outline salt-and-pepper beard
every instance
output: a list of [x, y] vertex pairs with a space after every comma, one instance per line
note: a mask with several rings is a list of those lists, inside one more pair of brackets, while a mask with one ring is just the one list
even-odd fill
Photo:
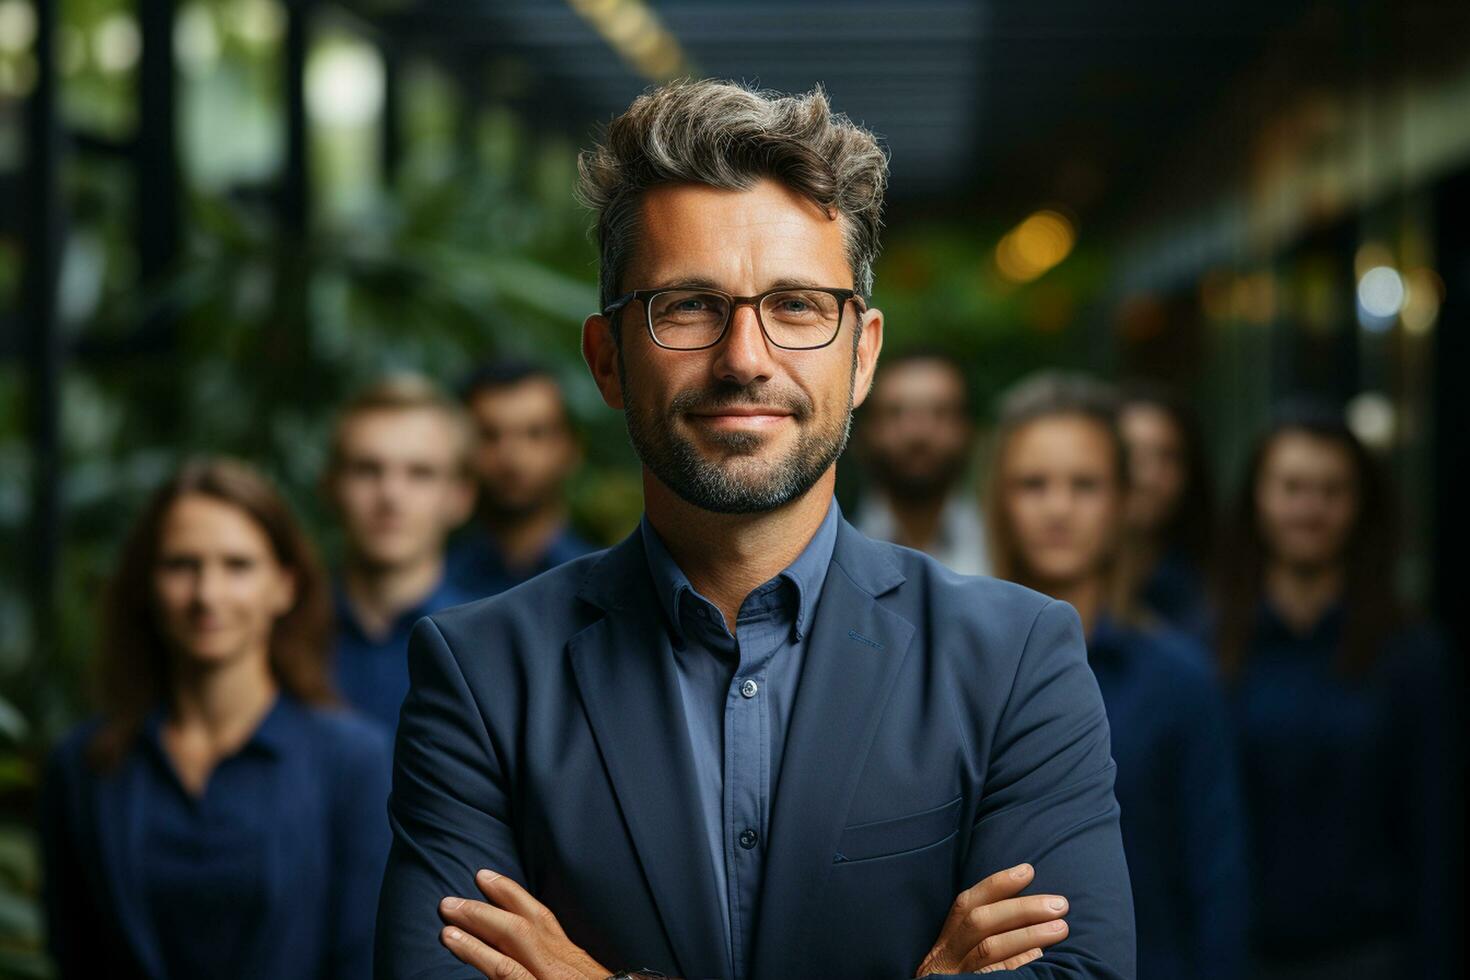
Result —
[[[639, 403], [630, 387], [620, 350], [619, 362], [628, 431], [635, 452], [654, 475], [685, 501], [703, 510], [725, 514], [761, 513], [777, 509], [804, 495], [836, 461], [848, 444], [853, 418], [853, 386], [858, 362], [854, 351], [846, 408], [840, 416], [807, 430], [815, 410], [810, 398], [798, 390], [773, 389], [767, 384], [741, 386], [724, 382], [707, 389], [690, 389], [677, 394], [661, 417]], [[789, 412], [800, 431], [794, 447], [762, 474], [743, 480], [726, 469], [733, 462], [756, 458], [767, 436], [754, 432], [712, 432], [708, 438], [732, 454], [724, 464], [704, 457], [692, 440], [678, 433], [674, 421], [694, 410], [706, 411], [741, 406], [777, 407]]]

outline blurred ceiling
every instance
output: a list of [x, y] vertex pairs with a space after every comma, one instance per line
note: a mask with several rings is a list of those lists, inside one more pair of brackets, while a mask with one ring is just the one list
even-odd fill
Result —
[[[1302, 19], [1312, 0], [1259, 0], [1222, 4], [1185, 4], [1172, 0], [819, 0], [801, 3], [777, 0], [600, 0], [349, 0], [349, 6], [407, 48], [432, 54], [492, 89], [491, 96], [521, 103], [527, 116], [585, 139], [594, 126], [611, 118], [652, 80], [617, 53], [619, 23], [649, 29], [648, 10], [700, 75], [741, 79], [780, 90], [803, 90], [821, 82], [838, 108], [880, 134], [893, 152], [893, 198], [905, 201], [910, 213], [954, 205], [956, 196], [1003, 221], [1040, 205], [1052, 204], [1101, 217], [1147, 185], [1164, 147], [1189, 136], [1273, 39]], [[1362, 7], [1372, 0], [1350, 0], [1341, 7]]]

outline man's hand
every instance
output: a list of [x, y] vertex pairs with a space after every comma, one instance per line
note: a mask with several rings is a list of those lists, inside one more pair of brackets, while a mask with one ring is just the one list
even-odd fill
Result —
[[1032, 881], [1035, 871], [1028, 863], [994, 874], [961, 893], [953, 904], [937, 940], [916, 971], [915, 976], [981, 972], [1016, 969], [1042, 956], [1042, 949], [1065, 939], [1068, 929], [1062, 917], [1069, 907], [1065, 897], [1053, 895], [1014, 897]]
[[568, 938], [551, 912], [517, 883], [508, 878], [483, 869], [476, 876], [476, 884], [489, 903], [448, 896], [440, 902], [440, 915], [448, 924], [441, 932], [441, 941], [457, 958], [495, 980], [604, 980], [615, 972], [599, 964]]

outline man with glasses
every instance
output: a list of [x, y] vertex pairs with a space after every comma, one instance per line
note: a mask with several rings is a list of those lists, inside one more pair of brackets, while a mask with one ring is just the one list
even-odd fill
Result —
[[582, 350], [606, 403], [623, 412], [644, 472], [645, 519], [629, 538], [486, 601], [423, 620], [410, 643], [413, 684], [400, 724], [391, 815], [395, 840], [379, 909], [377, 967], [380, 977], [606, 978], [620, 968], [690, 978], [899, 977], [1013, 967], [1030, 976], [1132, 977], [1134, 932], [1104, 711], [1072, 609], [1012, 585], [956, 575], [925, 556], [865, 538], [844, 521], [832, 496], [836, 463], [878, 363], [883, 315], [869, 304], [887, 160], [872, 135], [832, 112], [820, 90], [793, 98], [717, 82], [678, 82], [644, 93], [581, 161], [582, 197], [597, 213], [603, 310], [585, 321]]

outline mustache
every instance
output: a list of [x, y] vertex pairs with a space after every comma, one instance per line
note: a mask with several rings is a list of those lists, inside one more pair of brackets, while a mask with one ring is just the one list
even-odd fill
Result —
[[707, 388], [687, 389], [674, 396], [669, 405], [669, 414], [686, 414], [692, 412], [713, 412], [725, 409], [746, 406], [774, 407], [787, 411], [798, 421], [806, 420], [814, 410], [811, 399], [798, 390], [772, 388], [766, 384], [740, 385], [732, 383], [722, 383]]

